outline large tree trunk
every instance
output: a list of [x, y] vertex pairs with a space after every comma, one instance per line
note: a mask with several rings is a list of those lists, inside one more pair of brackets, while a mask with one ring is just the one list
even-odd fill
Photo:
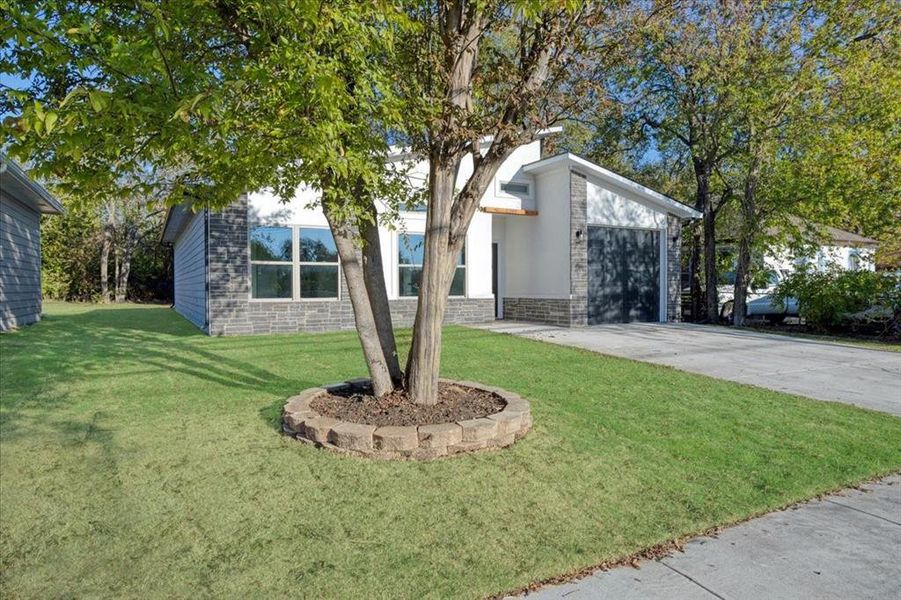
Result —
[[363, 243], [362, 254], [364, 282], [382, 351], [391, 379], [396, 387], [402, 384], [403, 374], [400, 367], [384, 274], [376, 209], [373, 203], [370, 207], [370, 220], [362, 220], [359, 227]]
[[[704, 289], [706, 321], [716, 323], [719, 317], [718, 304], [716, 254], [715, 212], [710, 191], [711, 167], [704, 159], [696, 159], [693, 163], [696, 179], [696, 209], [702, 212], [703, 216], [702, 230], [703, 234], [703, 258], [705, 281]], [[700, 313], [695, 320], [702, 320]]]
[[691, 300], [691, 318], [692, 322], [699, 322], [703, 320], [702, 316], [704, 304], [699, 272], [699, 268], [701, 261], [701, 235], [700, 228], [697, 223], [692, 225], [690, 240], [689, 271], [689, 280]]
[[113, 206], [107, 206], [102, 233], [102, 240], [100, 262], [100, 271], [101, 299], [103, 303], [109, 303], [111, 299], [109, 287], [109, 261], [110, 255], [113, 245], [114, 223]]
[[747, 295], [750, 278], [751, 250], [754, 237], [758, 227], [757, 220], [756, 194], [759, 178], [759, 167], [755, 160], [748, 172], [741, 201], [741, 211], [742, 221], [739, 231], [739, 248], [734, 287], [733, 322], [734, 326], [743, 326], [746, 317]]
[[327, 202], [323, 202], [323, 211], [329, 223], [335, 241], [352, 306], [356, 327], [373, 386], [375, 396], [382, 396], [394, 390], [391, 371], [384, 353], [366, 286], [361, 254], [355, 244], [356, 230], [347, 220], [335, 216], [328, 206]]
[[427, 213], [424, 254], [412, 343], [407, 363], [406, 376], [407, 391], [415, 404], [436, 404], [442, 342], [442, 328], [451, 280], [457, 257], [449, 250], [451, 206], [454, 194], [455, 167], [444, 165], [439, 157], [433, 155], [430, 159], [429, 206]]
[[703, 230], [704, 234], [704, 258], [705, 280], [705, 300], [707, 321], [711, 323], [717, 323], [719, 319], [716, 254], [716, 243], [715, 214], [712, 203], [708, 201], [704, 214]]
[[743, 234], [739, 241], [738, 255], [737, 260], [734, 286], [733, 305], [733, 324], [736, 326], [742, 326], [745, 320], [747, 307], [747, 293], [750, 277], [751, 248], [749, 238]]
[[117, 261], [115, 289], [115, 303], [122, 303], [126, 301], [128, 280], [129, 280], [131, 263], [136, 239], [136, 232], [134, 226], [126, 226], [126, 234], [121, 255], [121, 264]]

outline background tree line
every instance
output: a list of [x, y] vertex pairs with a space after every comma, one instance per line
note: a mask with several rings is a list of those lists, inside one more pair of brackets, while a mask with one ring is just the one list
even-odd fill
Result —
[[[883, 269], [901, 269], [901, 69], [901, 17], [895, 3], [878, 0], [853, 2], [691, 1], [652, 4], [655, 17], [633, 32], [628, 41], [635, 48], [629, 59], [604, 72], [605, 101], [568, 122], [561, 145], [672, 196], [692, 202], [705, 217], [687, 228], [683, 253], [691, 291], [691, 314], [697, 319], [715, 322], [719, 319], [717, 285], [724, 268], [735, 271], [735, 323], [742, 324], [747, 287], [763, 263], [753, 260], [774, 244], [787, 243], [803, 251], [801, 223], [810, 222], [840, 227], [881, 241], [877, 262]], [[723, 244], [733, 252], [725, 265], [721, 259]]]
[[116, 198], [103, 201], [86, 201], [68, 196], [63, 192], [58, 194], [66, 206], [66, 213], [42, 218], [41, 226], [42, 246], [42, 294], [49, 299], [73, 301], [114, 302], [134, 301], [141, 302], [168, 302], [172, 300], [172, 264], [171, 249], [159, 242], [165, 214], [158, 208], [154, 209], [135, 199]]

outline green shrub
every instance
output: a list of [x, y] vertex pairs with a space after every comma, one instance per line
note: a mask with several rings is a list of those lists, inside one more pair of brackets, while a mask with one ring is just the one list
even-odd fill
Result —
[[[875, 330], [888, 328], [901, 310], [901, 277], [895, 274], [866, 271], [846, 271], [833, 269], [824, 272], [808, 271], [798, 271], [782, 281], [778, 286], [774, 295], [777, 302], [784, 302], [788, 298], [797, 298], [800, 315], [810, 327], [823, 330], [854, 329], [856, 325], [865, 322]], [[867, 320], [858, 319], [858, 315], [868, 315]], [[870, 318], [875, 315], [882, 315], [877, 318]]]

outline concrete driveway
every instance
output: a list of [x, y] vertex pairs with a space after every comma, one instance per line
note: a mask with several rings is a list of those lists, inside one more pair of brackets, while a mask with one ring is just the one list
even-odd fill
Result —
[[536, 324], [497, 321], [482, 328], [673, 367], [683, 370], [822, 400], [842, 402], [901, 416], [901, 353], [860, 348], [806, 339], [719, 327], [688, 324], [662, 324], [640, 323], [596, 326], [570, 329]]

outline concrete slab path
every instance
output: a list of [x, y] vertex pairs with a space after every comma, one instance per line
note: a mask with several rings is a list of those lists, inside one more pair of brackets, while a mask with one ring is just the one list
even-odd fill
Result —
[[572, 328], [503, 321], [497, 321], [479, 327], [486, 329], [653, 363], [668, 365], [683, 370], [823, 400], [844, 402], [901, 416], [901, 353], [854, 347], [808, 339], [704, 325], [639, 323]]
[[526, 596], [536, 600], [578, 599], [645, 600], [720, 600], [843, 599], [901, 599], [901, 476], [895, 475], [858, 490], [850, 490], [783, 511], [772, 513], [725, 530], [716, 537], [697, 538], [686, 545], [683, 552], [657, 560], [640, 563], [640, 568], [624, 567], [597, 573], [575, 582], [545, 587]]

